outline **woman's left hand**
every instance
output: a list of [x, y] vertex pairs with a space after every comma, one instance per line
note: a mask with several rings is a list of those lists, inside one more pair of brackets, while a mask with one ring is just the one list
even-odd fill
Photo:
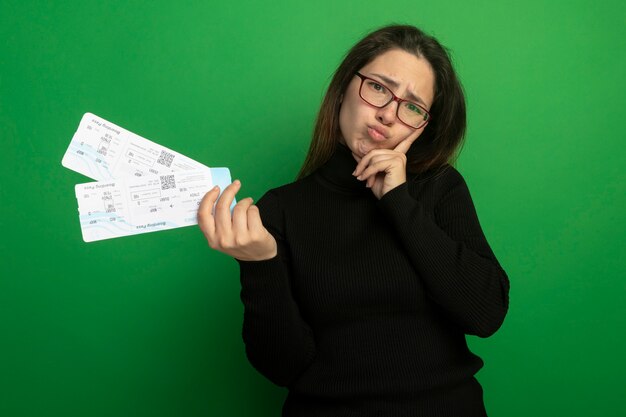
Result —
[[353, 175], [362, 181], [366, 181], [366, 186], [371, 189], [374, 195], [379, 199], [389, 191], [406, 182], [406, 164], [407, 160], [406, 155], [415, 138], [409, 137], [401, 142], [393, 149], [375, 149], [369, 152], [362, 158], [353, 154], [358, 163]]

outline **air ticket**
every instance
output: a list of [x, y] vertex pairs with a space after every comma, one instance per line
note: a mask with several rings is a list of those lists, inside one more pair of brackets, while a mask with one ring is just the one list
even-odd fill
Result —
[[85, 113], [62, 160], [63, 166], [98, 181], [76, 185], [75, 190], [79, 208], [79, 218], [84, 241], [88, 242], [155, 231], [164, 230], [197, 224], [197, 209], [200, 201], [206, 192], [217, 184], [223, 191], [231, 182], [230, 171], [226, 168], [209, 168], [188, 157], [133, 133], [91, 113]]
[[210, 169], [176, 172], [163, 175], [149, 175], [138, 177], [123, 177], [116, 180], [95, 182], [75, 185], [75, 190], [79, 208], [79, 216], [83, 239], [87, 242], [188, 226], [197, 224], [197, 212], [200, 201], [206, 192], [216, 185], [223, 189], [231, 182], [229, 170], [225, 168]]
[[91, 113], [85, 113], [62, 160], [62, 165], [68, 168], [98, 181], [106, 181], [130, 176], [157, 175], [174, 172], [208, 168], [204, 165], [179, 153], [146, 139]]

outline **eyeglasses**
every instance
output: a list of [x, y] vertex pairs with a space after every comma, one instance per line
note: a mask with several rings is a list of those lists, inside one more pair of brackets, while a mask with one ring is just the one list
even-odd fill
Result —
[[361, 84], [359, 90], [359, 95], [364, 101], [373, 106], [379, 108], [383, 108], [393, 101], [397, 101], [398, 105], [396, 114], [398, 119], [404, 124], [414, 129], [418, 129], [426, 125], [429, 121], [431, 117], [430, 113], [422, 106], [414, 102], [402, 99], [398, 97], [387, 87], [378, 81], [363, 75], [358, 72], [356, 74], [361, 80]]

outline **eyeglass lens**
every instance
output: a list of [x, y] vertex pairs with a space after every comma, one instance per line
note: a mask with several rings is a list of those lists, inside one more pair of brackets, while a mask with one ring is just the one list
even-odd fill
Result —
[[[363, 99], [370, 104], [377, 107], [383, 107], [391, 102], [393, 98], [391, 91], [383, 85], [371, 79], [362, 79], [360, 94]], [[428, 115], [422, 108], [415, 103], [407, 101], [403, 101], [398, 107], [397, 116], [402, 122], [415, 128], [419, 128], [426, 122]]]

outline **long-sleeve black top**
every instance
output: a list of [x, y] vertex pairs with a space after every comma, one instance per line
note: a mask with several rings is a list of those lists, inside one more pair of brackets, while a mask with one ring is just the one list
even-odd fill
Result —
[[465, 334], [488, 337], [501, 326], [508, 307], [509, 281], [489, 246], [481, 229], [466, 183], [458, 171], [451, 166], [411, 178], [378, 200], [364, 184], [352, 176], [356, 162], [347, 148], [339, 146], [332, 158], [312, 175], [268, 192], [257, 203], [265, 226], [278, 242], [278, 255], [271, 260], [240, 262], [244, 315], [243, 334], [247, 355], [253, 366], [270, 380], [302, 398], [338, 401], [365, 398], [387, 399], [412, 398], [422, 392], [454, 386], [470, 379], [483, 365], [482, 360], [468, 350]]

